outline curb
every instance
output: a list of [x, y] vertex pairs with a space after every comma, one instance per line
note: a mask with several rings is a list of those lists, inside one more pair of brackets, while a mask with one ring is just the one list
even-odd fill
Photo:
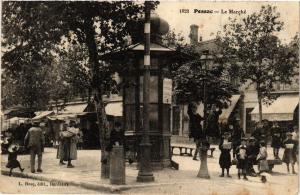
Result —
[[[64, 183], [69, 185], [83, 188], [91, 190], [106, 192], [111, 193], [119, 193], [122, 191], [128, 190], [134, 188], [139, 188], [152, 187], [170, 185], [183, 184], [187, 183], [191, 183], [190, 181], [188, 182], [182, 182], [162, 183], [148, 183], [133, 185], [119, 185], [101, 184], [97, 184], [82, 182], [70, 181], [59, 179], [48, 178], [44, 176], [29, 173], [13, 172], [12, 175], [14, 177], [27, 178], [31, 179], [56, 183]], [[1, 170], [1, 174], [4, 175], [9, 175], [9, 171], [3, 170]]]
[[[70, 181], [59, 179], [54, 179], [45, 177], [40, 175], [36, 175], [25, 173], [17, 172], [13, 172], [12, 175], [14, 177], [27, 178], [37, 180], [50, 182], [57, 183], [66, 183], [69, 185], [83, 188], [92, 190], [108, 192], [112, 193], [116, 193], [121, 191], [122, 190], [129, 189], [132, 187], [128, 186], [121, 188], [123, 187], [116, 187], [106, 184], [94, 184], [82, 182]], [[1, 170], [1, 174], [4, 175], [8, 176], [9, 175], [9, 171], [3, 170]]]
[[[31, 179], [56, 183], [64, 183], [73, 186], [80, 187], [91, 190], [101, 191], [113, 193], [117, 193], [134, 188], [139, 188], [152, 187], [166, 185], [171, 185], [178, 184], [178, 182], [172, 183], [152, 183], [133, 185], [116, 185], [116, 186], [108, 184], [97, 184], [82, 182], [70, 181], [59, 179], [48, 178], [44, 176], [29, 173], [13, 172], [12, 171], [12, 176], [14, 177], [27, 178]], [[9, 171], [3, 170], [1, 170], [1, 174], [4, 175], [8, 176], [9, 175]]]

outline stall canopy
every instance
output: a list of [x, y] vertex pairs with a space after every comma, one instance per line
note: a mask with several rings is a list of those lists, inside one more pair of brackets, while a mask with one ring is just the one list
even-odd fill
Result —
[[[282, 95], [275, 100], [272, 104], [268, 106], [263, 104], [262, 107], [262, 118], [263, 120], [274, 121], [289, 121], [293, 120], [294, 114], [294, 112], [296, 108], [299, 103], [299, 94], [290, 94], [288, 95]], [[257, 105], [251, 113], [251, 119], [255, 121], [259, 121], [259, 106]]]
[[123, 114], [123, 106], [122, 102], [110, 102], [106, 105], [105, 110], [105, 111], [107, 115], [118, 116], [122, 116]]
[[54, 114], [54, 111], [38, 111], [40, 112], [35, 112], [36, 116], [31, 119], [33, 120], [39, 120], [50, 115]]
[[60, 112], [63, 113], [72, 113], [77, 114], [75, 113], [80, 113], [84, 112], [88, 105], [89, 104], [86, 103], [82, 104], [78, 104], [64, 106], [66, 107]]
[[219, 122], [227, 122], [227, 121], [230, 116], [230, 115], [233, 111], [236, 106], [237, 103], [240, 97], [240, 95], [232, 95], [231, 99], [230, 97], [230, 101], [228, 107], [228, 108], [222, 110], [222, 114], [219, 117]]

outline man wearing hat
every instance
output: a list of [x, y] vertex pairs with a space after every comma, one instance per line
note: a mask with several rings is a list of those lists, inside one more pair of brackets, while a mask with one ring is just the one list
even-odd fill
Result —
[[25, 137], [25, 143], [24, 145], [30, 149], [30, 158], [31, 172], [34, 173], [35, 173], [35, 157], [37, 154], [38, 158], [38, 165], [37, 172], [42, 172], [41, 166], [42, 164], [42, 154], [45, 142], [44, 134], [43, 134], [42, 130], [39, 126], [39, 123], [37, 122], [33, 122], [33, 126], [29, 129]]

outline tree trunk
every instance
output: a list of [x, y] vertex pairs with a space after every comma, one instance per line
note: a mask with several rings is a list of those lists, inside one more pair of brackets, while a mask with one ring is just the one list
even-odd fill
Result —
[[206, 148], [205, 144], [203, 144], [204, 142], [202, 141], [201, 147], [199, 151], [200, 157], [200, 162], [201, 162], [199, 171], [197, 177], [201, 178], [210, 179], [210, 176], [208, 171], [207, 160], [207, 152], [208, 148]]
[[262, 121], [262, 99], [260, 91], [257, 89], [258, 98], [259, 112], [259, 123], [263, 122]]
[[101, 89], [101, 84], [99, 76], [98, 78], [98, 73], [99, 65], [98, 58], [97, 47], [95, 39], [95, 31], [93, 26], [93, 22], [92, 17], [90, 20], [86, 20], [85, 27], [86, 25], [86, 43], [88, 48], [89, 56], [89, 61], [91, 65], [92, 79], [92, 89], [95, 96], [95, 107], [97, 115], [97, 119], [99, 131], [99, 138], [101, 149], [101, 178], [109, 178], [109, 155], [105, 150], [105, 149], [107, 145], [107, 138], [109, 137], [108, 133], [108, 124], [105, 111], [105, 106], [102, 98], [103, 92]]

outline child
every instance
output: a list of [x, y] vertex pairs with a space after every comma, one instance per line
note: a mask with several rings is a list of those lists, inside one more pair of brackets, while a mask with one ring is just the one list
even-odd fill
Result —
[[274, 157], [275, 159], [279, 159], [279, 151], [281, 144], [281, 130], [277, 122], [275, 121], [271, 129], [272, 135], [272, 141], [271, 146], [273, 147], [273, 151]]
[[8, 149], [8, 162], [6, 166], [6, 167], [11, 169], [10, 170], [9, 176], [13, 175], [12, 174], [12, 170], [15, 168], [19, 168], [22, 173], [24, 170], [24, 168], [21, 168], [21, 166], [18, 160], [17, 159], [17, 153], [19, 149], [19, 146], [15, 144], [11, 144]]
[[219, 160], [219, 164], [222, 170], [222, 175], [221, 173], [220, 177], [224, 177], [224, 169], [226, 169], [227, 173], [227, 177], [232, 177], [229, 175], [229, 171], [231, 164], [231, 157], [230, 150], [232, 149], [231, 142], [229, 142], [229, 132], [225, 132], [224, 135], [224, 139], [222, 139], [220, 144], [219, 146], [219, 150], [220, 148], [221, 152]]
[[296, 174], [294, 167], [295, 162], [297, 161], [296, 156], [296, 147], [297, 147], [295, 142], [292, 138], [292, 133], [288, 132], [287, 134], [286, 132], [287, 138], [283, 143], [284, 146], [283, 147], [285, 148], [282, 161], [286, 163], [287, 165], [287, 169], [288, 173], [290, 172], [289, 165], [291, 162], [292, 169], [292, 173], [295, 174]]
[[244, 177], [243, 178], [244, 180], [248, 180], [247, 176], [246, 175], [247, 162], [247, 158], [246, 154], [247, 146], [246, 147], [247, 140], [246, 138], [242, 138], [241, 141], [241, 145], [237, 147], [236, 151], [237, 159], [238, 178], [240, 179], [240, 178], [241, 171]]
[[261, 180], [264, 184], [267, 180], [266, 181], [266, 176], [263, 174], [261, 173], [266, 172], [269, 170], [267, 159], [267, 155], [268, 157], [267, 152], [266, 145], [264, 141], [261, 141], [260, 143], [260, 147], [258, 157], [257, 155], [258, 165], [259, 173], [261, 176]]

